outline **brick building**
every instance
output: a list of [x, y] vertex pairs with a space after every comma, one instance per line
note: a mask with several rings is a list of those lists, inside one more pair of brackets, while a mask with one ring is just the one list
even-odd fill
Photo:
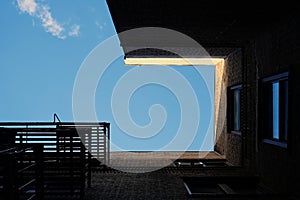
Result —
[[[215, 146], [215, 150], [226, 157], [229, 162], [259, 174], [266, 185], [276, 191], [280, 191], [299, 195], [299, 184], [295, 184], [299, 178], [299, 172], [298, 168], [300, 144], [297, 128], [297, 115], [299, 111], [299, 86], [298, 82], [300, 46], [299, 33], [299, 15], [295, 6], [282, 4], [262, 5], [255, 2], [246, 2], [242, 4], [235, 4], [228, 2], [204, 1], [197, 2], [169, 1], [150, 1], [116, 0], [107, 2], [118, 34], [131, 29], [146, 27], [159, 27], [171, 29], [187, 35], [197, 41], [213, 58], [224, 58], [224, 70], [221, 80], [225, 93], [227, 103], [222, 102], [218, 108], [219, 112], [215, 119], [226, 112], [226, 125], [218, 128], [223, 129], [217, 131], [218, 139]], [[166, 38], [150, 41], [142, 38], [148, 38], [147, 34], [154, 34], [146, 31], [132, 37], [120, 36], [120, 43], [125, 53], [125, 59], [137, 57], [173, 57], [173, 55], [160, 49], [164, 47], [179, 49], [187, 57], [201, 57], [201, 53], [197, 52], [193, 45], [185, 42], [166, 42]], [[237, 117], [234, 108], [236, 103], [240, 109]], [[237, 93], [239, 99], [229, 98]], [[165, 37], [162, 35], [151, 35], [155, 38]]]
[[[110, 127], [109, 123], [86, 123], [78, 124], [57, 122], [54, 115], [54, 123], [1, 123], [0, 128], [2, 149], [0, 149], [1, 160], [0, 167], [0, 199], [84, 199], [187, 199], [191, 198], [208, 199], [288, 199], [292, 200], [300, 198], [299, 169], [300, 138], [297, 129], [300, 94], [298, 79], [300, 75], [299, 63], [300, 47], [300, 17], [296, 5], [277, 3], [270, 5], [262, 5], [256, 2], [244, 2], [239, 3], [210, 1], [150, 0], [106, 0], [124, 53], [124, 63], [130, 65], [147, 65], [149, 61], [167, 65], [177, 64], [184, 65], [215, 65], [214, 124], [214, 151], [220, 158], [221, 162], [208, 167], [204, 163], [188, 159], [186, 167], [176, 160], [171, 165], [153, 172], [140, 174], [126, 172], [107, 167], [106, 163], [114, 164], [109, 143]], [[132, 160], [122, 159], [131, 153], [113, 155], [121, 160], [133, 165]], [[252, 180], [257, 177], [264, 190], [260, 191]], [[89, 142], [85, 147], [81, 144], [78, 132]], [[103, 160], [93, 160], [86, 148]], [[7, 144], [19, 145], [15, 148], [7, 148]], [[128, 166], [137, 170], [143, 167], [137, 166]], [[146, 163], [153, 160], [137, 160]], [[41, 143], [36, 146], [32, 143]]]

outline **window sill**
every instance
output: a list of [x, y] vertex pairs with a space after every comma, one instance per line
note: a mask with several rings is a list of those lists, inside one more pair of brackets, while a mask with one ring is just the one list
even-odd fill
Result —
[[285, 142], [277, 141], [269, 139], [263, 139], [263, 142], [269, 144], [278, 146], [283, 148], [287, 148], [287, 143]]
[[241, 131], [230, 131], [230, 133], [237, 135], [241, 135]]

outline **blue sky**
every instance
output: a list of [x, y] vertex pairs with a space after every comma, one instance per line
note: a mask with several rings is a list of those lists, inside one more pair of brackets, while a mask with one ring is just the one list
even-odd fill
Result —
[[[90, 0], [86, 1], [78, 0], [8, 0], [0, 2], [0, 23], [1, 29], [0, 34], [0, 89], [1, 93], [0, 106], [0, 122], [17, 121], [34, 122], [41, 121], [52, 122], [53, 114], [57, 113], [60, 119], [65, 122], [74, 121], [72, 111], [72, 95], [75, 78], [77, 73], [85, 59], [98, 44], [116, 33], [105, 0]], [[120, 77], [134, 67], [124, 67], [123, 58], [115, 60], [100, 81], [95, 98], [98, 121], [106, 121], [111, 123], [111, 132], [113, 142], [122, 149], [131, 150], [156, 150], [161, 148], [173, 138], [180, 123], [180, 112], [179, 103], [174, 94], [168, 88], [153, 84], [145, 85], [134, 92], [130, 101], [129, 108], [133, 121], [142, 127], [149, 123], [148, 108], [155, 104], [162, 104], [168, 115], [165, 125], [159, 134], [147, 139], [136, 138], [128, 135], [115, 123], [111, 108], [111, 96], [114, 86]], [[209, 131], [210, 137], [213, 137], [212, 107], [206, 98], [209, 91], [213, 93], [214, 87], [213, 81], [214, 75], [214, 66], [202, 67], [203, 74], [196, 74], [193, 67], [171, 67], [189, 80], [198, 98], [200, 111], [202, 116], [199, 130], [195, 139], [188, 150], [198, 150], [204, 137], [203, 132]], [[213, 142], [210, 142], [209, 150], [213, 149]], [[210, 85], [205, 84], [210, 80]]]
[[0, 48], [0, 76], [1, 104], [0, 121], [51, 121], [54, 112], [58, 113], [59, 117], [65, 121], [72, 121], [72, 93], [73, 83], [78, 69], [86, 56], [98, 43], [116, 33], [104, 0], [94, 0], [84, 1], [80, 0], [64, 1], [59, 0], [43, 1], [25, 0], [21, 1], [14, 0], [0, 1], [0, 23], [1, 27]]

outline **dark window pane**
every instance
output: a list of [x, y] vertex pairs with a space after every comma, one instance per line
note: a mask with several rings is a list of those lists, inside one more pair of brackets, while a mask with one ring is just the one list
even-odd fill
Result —
[[241, 130], [241, 93], [242, 85], [236, 85], [228, 88], [227, 93], [228, 97], [227, 112], [227, 122], [228, 132], [240, 132]]
[[288, 81], [286, 80], [282, 80], [284, 81], [280, 81], [280, 120], [279, 118], [280, 124], [280, 130], [281, 136], [280, 134], [280, 139], [283, 140], [287, 141], [288, 131]]
[[279, 82], [274, 82], [272, 86], [273, 92], [273, 124], [273, 138], [275, 139], [279, 139]]
[[240, 129], [240, 89], [235, 89], [233, 93], [234, 98], [233, 107], [233, 113], [234, 117], [233, 121], [234, 121], [233, 125], [233, 129], [236, 131], [239, 131]]
[[288, 138], [288, 73], [284, 73], [269, 77], [262, 79], [262, 88], [261, 99], [262, 97], [261, 106], [261, 119], [260, 123], [261, 130], [264, 138], [274, 140], [281, 142], [287, 142]]

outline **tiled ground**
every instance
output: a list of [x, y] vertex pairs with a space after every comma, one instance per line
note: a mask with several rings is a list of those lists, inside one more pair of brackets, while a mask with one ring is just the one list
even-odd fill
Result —
[[129, 173], [111, 169], [106, 171], [98, 172], [93, 172], [92, 183], [92, 187], [86, 190], [85, 200], [189, 200], [201, 199], [204, 200], [220, 199], [235, 200], [291, 200], [285, 196], [259, 197], [260, 198], [251, 196], [247, 197], [220, 198], [220, 197], [215, 198], [193, 197], [189, 196], [183, 182], [182, 176], [183, 177], [212, 176], [237, 175], [251, 175], [246, 172], [238, 168], [210, 169], [199, 169], [167, 167], [167, 168], [145, 173]]
[[[101, 168], [95, 169], [92, 175], [92, 187], [86, 190], [85, 200], [174, 200], [215, 199], [213, 198], [191, 198], [188, 194], [183, 181], [183, 177], [212, 176], [219, 176], [252, 175], [248, 171], [244, 171], [242, 168], [229, 166], [225, 167], [212, 167], [206, 168], [194, 166], [186, 167], [187, 166], [177, 167], [171, 161], [178, 158], [179, 152], [171, 152], [150, 153], [142, 152], [136, 153], [132, 152], [122, 153], [111, 154], [111, 168], [104, 170]], [[218, 159], [222, 160], [225, 158], [214, 152], [205, 153], [199, 154], [199, 152], [189, 152], [180, 155], [180, 159]], [[266, 200], [272, 199], [275, 200], [288, 199], [286, 198], [275, 197], [269, 198], [256, 198], [252, 197], [246, 198], [218, 198], [217, 199], [236, 199], [251, 200], [255, 199]], [[158, 167], [164, 165], [164, 167]]]
[[93, 181], [92, 188], [88, 189], [85, 196], [85, 199], [90, 200], [97, 200], [95, 199], [104, 200], [126, 200], [165, 199], [173, 199], [175, 200], [186, 199], [186, 195], [184, 186], [182, 180], [177, 176], [171, 174], [167, 174], [162, 172], [153, 172], [149, 173], [113, 173], [93, 174]]

